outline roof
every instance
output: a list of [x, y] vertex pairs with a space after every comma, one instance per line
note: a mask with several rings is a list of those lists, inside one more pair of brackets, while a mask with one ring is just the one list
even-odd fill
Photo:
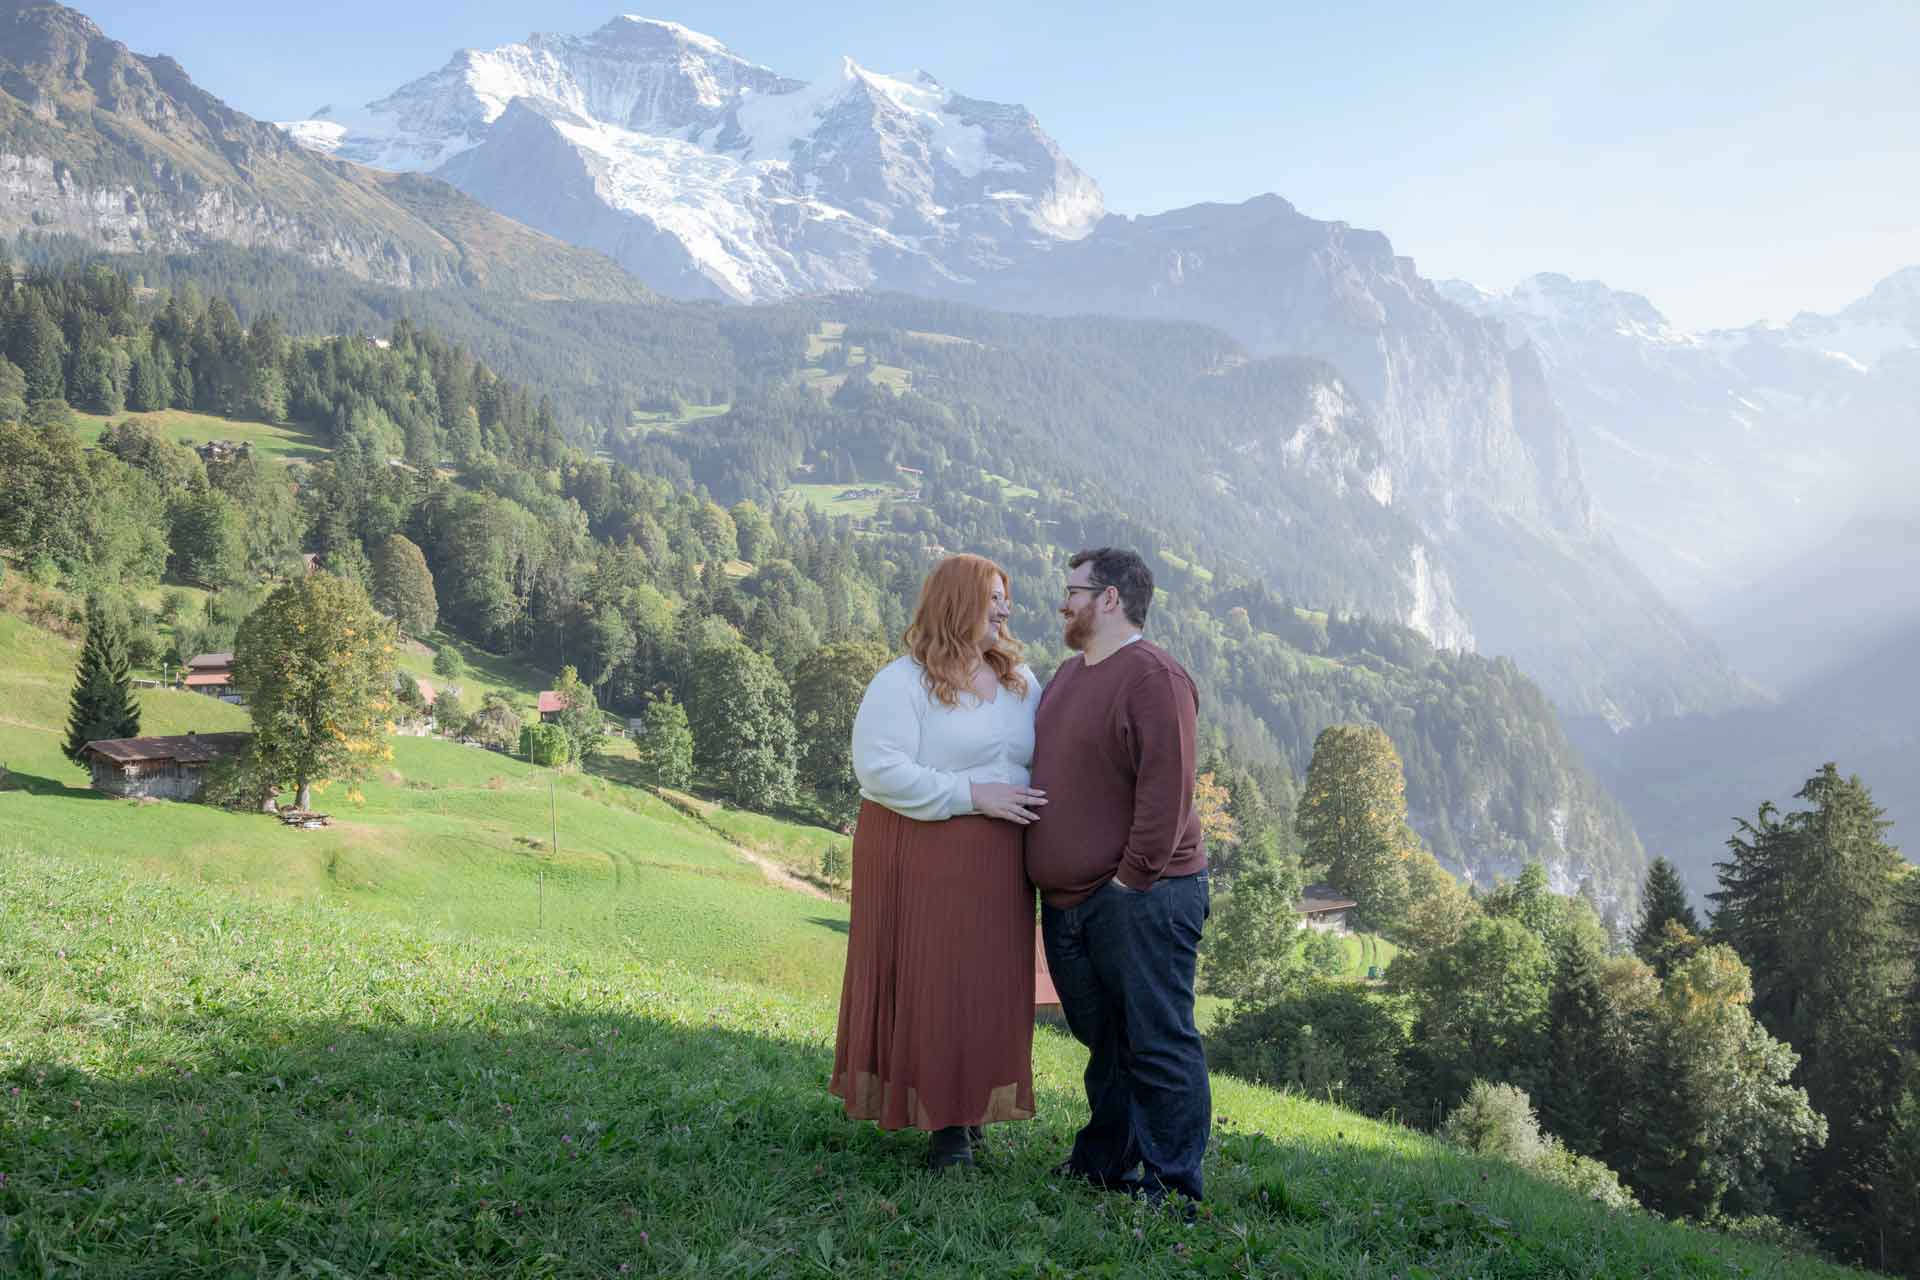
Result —
[[1357, 907], [1357, 902], [1340, 894], [1335, 887], [1322, 883], [1307, 885], [1302, 892], [1302, 899], [1296, 905], [1296, 914], [1311, 915]]
[[229, 668], [233, 665], [235, 655], [231, 652], [222, 652], [197, 655], [188, 661], [187, 666], [191, 669], [216, 668]]
[[416, 677], [415, 682], [417, 690], [426, 705], [433, 706], [437, 700], [437, 695], [435, 689], [427, 679]]
[[539, 714], [562, 711], [566, 709], [565, 704], [557, 691], [541, 691], [538, 696], [537, 710]]
[[232, 672], [224, 670], [191, 671], [185, 678], [184, 683], [188, 688], [199, 687], [225, 686], [232, 684]]
[[242, 751], [253, 735], [242, 732], [199, 734], [191, 732], [185, 735], [141, 737], [92, 741], [86, 744], [85, 751], [121, 764], [170, 760], [182, 763], [203, 763]]

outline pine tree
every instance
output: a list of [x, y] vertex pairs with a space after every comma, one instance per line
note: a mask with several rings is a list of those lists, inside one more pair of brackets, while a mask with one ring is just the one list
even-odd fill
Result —
[[1770, 1033], [1792, 1045], [1802, 1056], [1797, 1076], [1815, 1108], [1832, 1122], [1831, 1142], [1807, 1161], [1814, 1203], [1801, 1207], [1822, 1217], [1827, 1239], [1858, 1256], [1877, 1235], [1872, 1204], [1861, 1188], [1871, 1188], [1875, 1153], [1885, 1142], [1887, 1118], [1898, 1101], [1905, 1001], [1913, 976], [1899, 917], [1900, 886], [1910, 871], [1884, 837], [1889, 824], [1859, 777], [1843, 778], [1829, 762], [1795, 795], [1810, 806], [1779, 818], [1769, 804], [1728, 843], [1733, 858], [1722, 864], [1716, 930], [1737, 950], [1752, 972], [1754, 1014]]
[[87, 742], [138, 736], [141, 713], [132, 692], [125, 633], [119, 620], [113, 618], [98, 597], [89, 601], [87, 630], [70, 699], [69, 729], [63, 753], [78, 766], [87, 767], [84, 751]]
[[30, 407], [64, 399], [66, 392], [63, 362], [66, 350], [66, 342], [59, 328], [48, 315], [37, 291], [30, 291], [15, 318], [8, 353], [12, 360], [24, 373], [26, 382], [26, 401]]
[[1573, 1151], [1595, 1157], [1605, 1148], [1620, 1113], [1618, 1089], [1630, 1065], [1617, 1052], [1622, 1046], [1600, 976], [1604, 960], [1595, 947], [1573, 946], [1565, 947], [1548, 1005], [1545, 1086], [1539, 1092], [1541, 1117], [1549, 1129]]
[[1665, 926], [1671, 920], [1693, 935], [1701, 933], [1698, 918], [1688, 900], [1686, 889], [1673, 865], [1663, 857], [1656, 857], [1650, 865], [1643, 891], [1643, 907], [1631, 942], [1635, 953], [1665, 976], [1666, 937]]

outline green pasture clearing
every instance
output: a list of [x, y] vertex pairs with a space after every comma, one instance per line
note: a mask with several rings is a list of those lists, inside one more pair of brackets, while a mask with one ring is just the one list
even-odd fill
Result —
[[155, 425], [170, 442], [196, 445], [219, 440], [249, 443], [257, 458], [285, 462], [317, 460], [327, 454], [328, 446], [318, 437], [301, 427], [230, 419], [196, 412], [170, 409], [165, 411], [112, 415], [74, 414], [81, 428], [97, 436], [99, 429], [131, 419]]
[[831, 397], [846, 382], [847, 371], [830, 371], [819, 366], [828, 352], [844, 346], [847, 368], [867, 367], [872, 380], [897, 395], [911, 389], [912, 371], [901, 367], [875, 362], [863, 346], [843, 343], [846, 324], [826, 321], [818, 330], [808, 336], [806, 359], [808, 366], [798, 371], [802, 384]]
[[[861, 481], [845, 484], [799, 484], [790, 486], [784, 493], [785, 498], [805, 503], [831, 516], [847, 516], [860, 519], [872, 518], [876, 514], [883, 496], [897, 500], [904, 497], [906, 490], [894, 483]], [[842, 496], [858, 492], [861, 496]]]
[[732, 406], [729, 402], [712, 405], [688, 405], [682, 413], [634, 411], [632, 415], [632, 425], [646, 431], [676, 432], [686, 427], [730, 412]]
[[904, 335], [910, 339], [933, 345], [982, 345], [974, 340], [956, 335], [927, 331], [906, 330]]
[[1191, 575], [1201, 582], [1212, 583], [1214, 575], [1211, 570], [1183, 558], [1168, 551], [1161, 550], [1157, 553], [1164, 562], [1174, 569]]
[[[486, 694], [493, 691], [503, 694], [527, 717], [532, 717], [540, 690], [553, 688], [556, 676], [493, 654], [437, 631], [427, 643], [403, 642], [394, 655], [396, 667], [407, 674], [428, 680], [436, 690], [448, 685], [460, 685], [464, 705], [469, 711], [478, 710]], [[466, 673], [456, 679], [448, 679], [434, 672], [433, 663], [437, 650], [449, 646], [460, 653], [467, 663]]]
[[1399, 953], [1399, 948], [1387, 940], [1376, 935], [1363, 933], [1347, 933], [1338, 936], [1346, 962], [1343, 975], [1365, 978], [1370, 968], [1377, 968], [1382, 976], [1394, 957]]
[[999, 487], [1003, 501], [1008, 501], [1040, 497], [1039, 493], [1036, 489], [1020, 484], [1006, 477], [993, 473], [982, 471], [984, 480]]
[[829, 322], [823, 322], [817, 331], [808, 335], [806, 358], [810, 361], [817, 361], [832, 347], [841, 344], [847, 325], [843, 322]]
[[[775, 889], [722, 835], [647, 792], [604, 777], [539, 769], [504, 755], [435, 738], [392, 737], [393, 759], [378, 766], [355, 802], [340, 785], [323, 790], [314, 802], [335, 821], [324, 831], [295, 831], [264, 815], [230, 813], [200, 804], [126, 801], [96, 793], [60, 752], [75, 646], [12, 617], [0, 616], [0, 759], [8, 771], [8, 790], [0, 794], [0, 841], [25, 842], [109, 870], [228, 886], [266, 896], [349, 904], [369, 915], [502, 938], [538, 938], [599, 953], [670, 956], [700, 971], [818, 991], [837, 989], [843, 907]], [[142, 690], [143, 734], [250, 729], [246, 710], [195, 694]], [[632, 750], [616, 741], [611, 766]], [[555, 818], [560, 849], [550, 848]]]
[[[101, 865], [38, 845], [0, 847], [0, 1266], [18, 1274], [105, 1277], [1172, 1276], [1842, 1276], [1859, 1274], [1583, 1201], [1494, 1160], [1466, 1157], [1414, 1132], [1216, 1076], [1206, 1202], [1196, 1223], [1048, 1176], [1084, 1115], [1081, 1049], [1056, 1029], [1036, 1033], [1036, 1120], [991, 1127], [980, 1171], [940, 1180], [919, 1170], [924, 1137], [847, 1121], [826, 1091], [836, 1011], [831, 995], [701, 977], [690, 959], [700, 928], [678, 929], [679, 948], [648, 955], [375, 917], [357, 899], [288, 902]], [[780, 943], [741, 931], [728, 944], [746, 952]]]

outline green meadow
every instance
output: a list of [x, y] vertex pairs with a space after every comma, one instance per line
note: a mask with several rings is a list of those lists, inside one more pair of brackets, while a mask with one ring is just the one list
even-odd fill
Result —
[[327, 446], [318, 438], [297, 427], [231, 419], [184, 410], [170, 409], [156, 412], [128, 412], [117, 415], [73, 414], [82, 429], [101, 428], [131, 419], [153, 424], [172, 442], [193, 445], [222, 440], [248, 443], [259, 458], [287, 462], [319, 459], [328, 452]]
[[[896, 498], [903, 498], [907, 491], [893, 482], [860, 482], [828, 484], [809, 483], [790, 486], [784, 493], [788, 498], [812, 506], [828, 515], [867, 519], [876, 515], [881, 499], [874, 491], [882, 491]], [[844, 496], [858, 493], [866, 496]]]
[[[826, 1090], [847, 916], [844, 905], [769, 886], [736, 840], [802, 858], [818, 837], [767, 819], [684, 810], [607, 772], [556, 776], [491, 752], [405, 738], [355, 801], [336, 786], [321, 799], [335, 826], [294, 832], [263, 816], [98, 797], [57, 751], [74, 645], [9, 617], [0, 621], [0, 1091], [0, 1273], [42, 1277], [1193, 1276], [1405, 1277], [1842, 1276], [1843, 1270], [1637, 1214], [1613, 1213], [1498, 1162], [1466, 1157], [1416, 1132], [1217, 1076], [1207, 1202], [1195, 1223], [1048, 1177], [1083, 1116], [1080, 1048], [1055, 1028], [1036, 1033], [1037, 1119], [993, 1128], [981, 1170], [944, 1180], [919, 1169], [923, 1138], [847, 1122]], [[245, 712], [190, 695], [143, 694], [147, 732], [240, 727]]]

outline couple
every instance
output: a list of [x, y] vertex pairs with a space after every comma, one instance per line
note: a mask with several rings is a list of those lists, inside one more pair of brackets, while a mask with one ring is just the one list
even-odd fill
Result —
[[1193, 801], [1197, 696], [1189, 674], [1141, 634], [1153, 596], [1152, 574], [1136, 553], [1104, 547], [1073, 556], [1060, 610], [1069, 657], [1043, 692], [1008, 631], [1009, 580], [994, 562], [966, 554], [942, 560], [928, 576], [900, 658], [881, 670], [866, 690], [853, 730], [854, 766], [864, 799], [854, 839], [852, 919], [831, 1089], [851, 1117], [930, 1131], [929, 1165], [937, 1170], [972, 1164], [982, 1124], [1032, 1118], [1033, 886], [1040, 888], [1046, 959], [1071, 1032], [1092, 1051], [1084, 1080], [1092, 1115], [1056, 1174], [1161, 1200], [1172, 1191], [1198, 1202], [1211, 1108], [1206, 1066], [1194, 1020], [1195, 957], [1208, 907], [1207, 867]]

